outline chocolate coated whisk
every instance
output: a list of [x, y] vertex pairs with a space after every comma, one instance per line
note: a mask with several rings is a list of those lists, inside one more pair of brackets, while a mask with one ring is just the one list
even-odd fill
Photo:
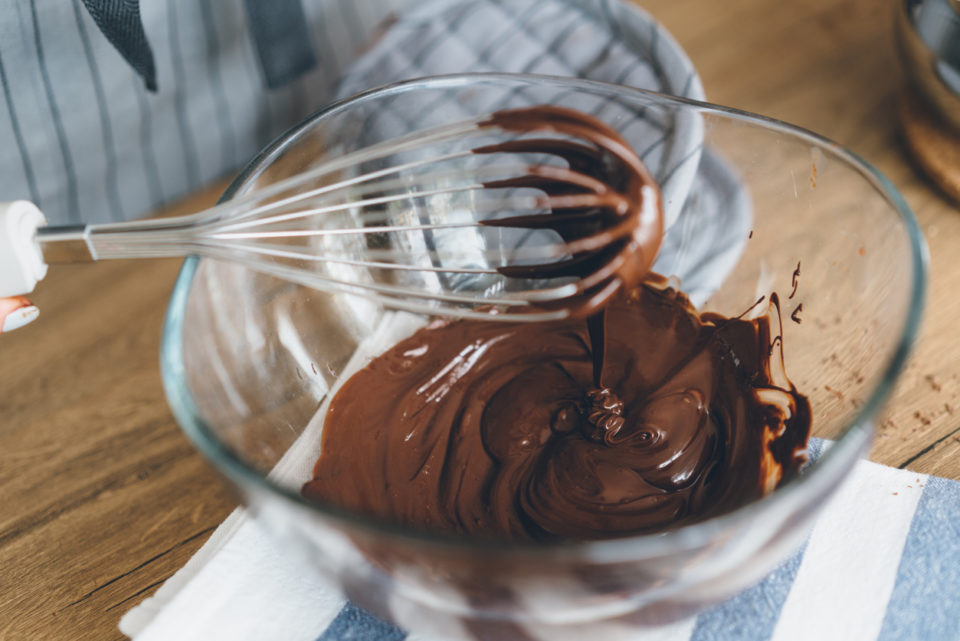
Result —
[[662, 234], [658, 190], [637, 157], [613, 129], [580, 112], [555, 106], [500, 111], [487, 116], [422, 130], [361, 149], [307, 169], [285, 180], [246, 193], [205, 211], [183, 217], [69, 227], [46, 227], [43, 215], [31, 203], [19, 201], [0, 206], [0, 297], [28, 293], [46, 273], [46, 263], [194, 255], [234, 261], [261, 272], [321, 290], [373, 296], [387, 306], [421, 313], [509, 320], [549, 320], [586, 312], [607, 300], [621, 285], [643, 277], [653, 260]]

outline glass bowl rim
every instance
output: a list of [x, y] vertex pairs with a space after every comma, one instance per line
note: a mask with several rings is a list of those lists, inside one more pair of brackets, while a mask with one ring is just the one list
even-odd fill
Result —
[[915, 216], [895, 186], [872, 165], [853, 152], [816, 133], [776, 119], [720, 105], [605, 82], [547, 75], [479, 72], [422, 77], [391, 83], [330, 103], [282, 133], [258, 153], [233, 179], [218, 202], [231, 198], [320, 119], [358, 103], [418, 88], [453, 88], [477, 82], [544, 84], [561, 84], [590, 91], [613, 92], [723, 115], [791, 135], [831, 152], [857, 171], [887, 200], [900, 217], [909, 238], [912, 271], [911, 290], [905, 324], [899, 340], [868, 399], [830, 447], [810, 465], [806, 472], [786, 481], [772, 493], [729, 512], [708, 519], [666, 531], [587, 541], [523, 542], [492, 540], [424, 531], [333, 506], [312, 501], [276, 483], [250, 466], [219, 440], [201, 416], [187, 386], [182, 355], [183, 317], [190, 288], [201, 258], [194, 256], [186, 258], [177, 278], [168, 307], [163, 330], [160, 359], [163, 384], [173, 414], [188, 437], [221, 473], [239, 485], [245, 493], [249, 486], [336, 521], [377, 535], [454, 548], [541, 554], [574, 554], [599, 559], [635, 558], [637, 553], [662, 554], [701, 546], [739, 520], [749, 520], [775, 503], [783, 503], [820, 479], [844, 475], [870, 443], [870, 430], [865, 428], [886, 402], [917, 338], [926, 297], [928, 249]]

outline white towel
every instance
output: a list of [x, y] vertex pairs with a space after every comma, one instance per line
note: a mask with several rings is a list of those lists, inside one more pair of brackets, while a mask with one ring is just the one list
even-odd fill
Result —
[[[756, 586], [710, 610], [662, 629], [641, 633], [619, 624], [606, 630], [603, 639], [682, 641], [838, 640], [842, 641], [956, 640], [960, 634], [960, 483], [862, 461], [824, 510], [804, 547]], [[403, 631], [368, 614], [335, 595], [333, 587], [314, 579], [306, 580], [300, 568], [275, 547], [241, 508], [227, 519], [188, 564], [149, 599], [126, 614], [120, 628], [138, 641], [228, 639], [232, 641], [279, 639], [284, 641], [391, 640], [407, 637]], [[531, 630], [536, 639], [577, 639], [577, 628]], [[818, 442], [811, 449], [817, 455]]]

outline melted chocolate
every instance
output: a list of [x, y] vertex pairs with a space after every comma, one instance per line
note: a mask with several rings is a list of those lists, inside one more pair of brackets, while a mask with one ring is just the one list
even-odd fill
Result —
[[639, 159], [615, 131], [584, 113], [546, 106], [497, 112], [481, 125], [524, 134], [546, 131], [566, 138], [523, 138], [473, 150], [478, 154], [533, 152], [561, 158], [567, 166], [533, 166], [525, 177], [486, 183], [488, 189], [532, 187], [544, 193], [539, 205], [549, 213], [485, 220], [485, 225], [557, 231], [571, 253], [559, 262], [501, 267], [505, 276], [535, 279], [576, 276], [578, 292], [559, 303], [571, 311], [571, 319], [541, 324], [465, 321], [435, 322], [389, 350], [349, 379], [332, 400], [325, 420], [322, 452], [304, 496], [425, 530], [521, 540], [591, 539], [662, 530], [728, 511], [762, 495], [799, 468], [810, 427], [809, 402], [788, 382], [775, 382], [769, 359], [781, 337], [771, 338], [768, 315], [754, 320], [697, 314], [684, 295], [648, 274], [662, 237], [659, 191]]
[[540, 324], [457, 321], [433, 323], [397, 345], [350, 378], [332, 400], [324, 426], [323, 449], [312, 480], [303, 487], [304, 496], [425, 530], [522, 540], [589, 539], [662, 530], [731, 510], [759, 496], [799, 468], [810, 427], [809, 402], [790, 385], [779, 387], [770, 371], [771, 332], [768, 315], [751, 321], [697, 314], [683, 294], [649, 281], [607, 307], [605, 389], [597, 390], [589, 334], [584, 321], [568, 320]]
[[521, 177], [483, 183], [486, 189], [526, 187], [538, 189], [544, 193], [538, 205], [549, 212], [483, 220], [482, 225], [527, 229], [553, 229], [565, 242], [571, 256], [560, 261], [527, 265], [508, 265], [497, 269], [502, 275], [515, 278], [540, 279], [576, 276], [578, 291], [557, 303], [541, 303], [540, 307], [563, 306], [574, 317], [583, 317], [598, 312], [621, 290], [631, 289], [641, 282], [651, 268], [662, 240], [663, 225], [659, 189], [642, 162], [618, 132], [596, 118], [571, 109], [550, 106], [498, 111], [478, 125], [520, 134], [543, 132], [565, 138], [522, 138], [473, 149], [476, 154], [531, 153], [561, 158], [568, 166], [538, 165], [528, 167], [528, 174]]

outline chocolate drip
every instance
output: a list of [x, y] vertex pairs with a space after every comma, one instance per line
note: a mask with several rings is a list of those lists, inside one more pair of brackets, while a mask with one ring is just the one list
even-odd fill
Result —
[[577, 137], [573, 140], [550, 138], [525, 138], [474, 149], [477, 154], [512, 153], [535, 153], [555, 156], [564, 160], [569, 168], [534, 166], [525, 177], [484, 183], [487, 189], [526, 187], [538, 189], [546, 194], [540, 205], [551, 210], [549, 215], [514, 216], [484, 222], [489, 225], [533, 229], [553, 229], [572, 249], [587, 243], [587, 248], [560, 262], [534, 265], [501, 267], [499, 271], [506, 276], [532, 278], [579, 277], [582, 290], [576, 297], [575, 315], [588, 314], [587, 323], [592, 355], [594, 389], [588, 392], [584, 414], [600, 441], [608, 444], [623, 424], [623, 404], [612, 390], [603, 386], [605, 306], [621, 289], [633, 289], [648, 273], [661, 242], [662, 216], [658, 191], [652, 178], [632, 149], [616, 131], [597, 119], [565, 108], [542, 106], [532, 108], [500, 111], [480, 126], [495, 126], [514, 132], [546, 131]]
[[583, 413], [592, 429], [588, 433], [588, 437], [598, 440], [608, 445], [612, 445], [625, 421], [623, 416], [624, 404], [613, 390], [603, 386], [603, 375], [606, 346], [605, 327], [607, 314], [603, 310], [588, 317], [587, 324], [591, 355], [594, 388], [586, 394], [586, 405]]
[[606, 344], [605, 339], [605, 313], [602, 311], [587, 317], [587, 323], [588, 333], [590, 341], [593, 369], [593, 383], [596, 388], [602, 389], [603, 385], [602, 378]]

